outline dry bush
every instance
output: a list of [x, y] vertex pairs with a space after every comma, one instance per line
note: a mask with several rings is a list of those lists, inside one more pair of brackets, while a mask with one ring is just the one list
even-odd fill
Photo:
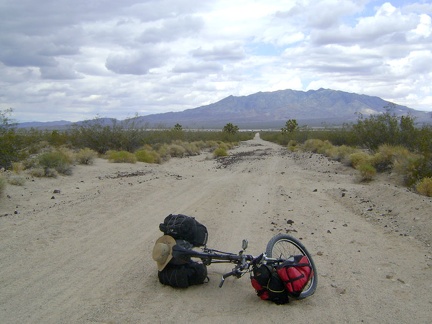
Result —
[[94, 160], [97, 156], [97, 152], [88, 148], [86, 148], [79, 150], [75, 155], [75, 160], [78, 164], [89, 165], [93, 164], [94, 162]]
[[7, 182], [12, 185], [21, 186], [23, 186], [24, 185], [26, 180], [25, 177], [15, 174], [13, 174], [8, 177]]
[[17, 174], [18, 174], [25, 170], [25, 167], [23, 162], [13, 162], [11, 163], [12, 171]]
[[360, 172], [361, 180], [362, 181], [371, 181], [376, 174], [377, 171], [376, 170], [371, 164], [366, 162], [357, 166], [356, 169]]
[[351, 167], [357, 168], [357, 166], [367, 163], [371, 159], [371, 155], [365, 152], [357, 152], [349, 155], [346, 161], [348, 165], [353, 166]]
[[225, 146], [220, 146], [213, 151], [213, 156], [215, 157], [219, 157], [228, 156], [227, 150]]
[[425, 177], [427, 178], [423, 178], [416, 186], [416, 189], [419, 194], [429, 197], [432, 197], [432, 177]]
[[303, 146], [303, 150], [312, 152], [314, 153], [325, 154], [326, 150], [331, 149], [332, 145], [329, 141], [325, 140], [325, 141], [318, 139], [309, 139], [304, 142]]
[[287, 149], [292, 152], [298, 151], [298, 142], [295, 140], [290, 140], [287, 145]]
[[6, 181], [5, 177], [1, 174], [0, 175], [0, 198], [3, 195], [6, 187]]
[[170, 156], [173, 157], [182, 157], [185, 155], [186, 151], [186, 150], [183, 146], [176, 144], [171, 144], [169, 145], [168, 146], [168, 151]]

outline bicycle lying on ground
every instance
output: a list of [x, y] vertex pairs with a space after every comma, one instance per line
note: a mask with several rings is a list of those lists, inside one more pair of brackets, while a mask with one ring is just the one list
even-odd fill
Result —
[[245, 253], [248, 245], [248, 241], [243, 239], [242, 248], [238, 253], [225, 252], [205, 247], [200, 251], [189, 249], [177, 244], [172, 247], [172, 255], [174, 259], [181, 260], [186, 260], [189, 258], [198, 258], [202, 260], [203, 264], [208, 265], [216, 263], [231, 263], [235, 264], [234, 268], [230, 272], [223, 274], [219, 287], [222, 287], [226, 278], [232, 276], [239, 278], [248, 273], [253, 272], [261, 266], [266, 265], [272, 268], [276, 269], [286, 263], [292, 261], [295, 257], [302, 256], [306, 257], [311, 269], [310, 278], [298, 296], [294, 296], [295, 299], [303, 299], [314, 294], [317, 287], [318, 280], [316, 267], [311, 255], [302, 243], [298, 239], [286, 234], [278, 234], [271, 239], [268, 243], [265, 252], [256, 257]]
[[[302, 299], [312, 295], [316, 291], [318, 279], [316, 267], [311, 255], [299, 240], [287, 234], [280, 234], [275, 236], [268, 242], [265, 252], [255, 256], [244, 253], [248, 245], [247, 240], [243, 240], [242, 249], [237, 253], [225, 252], [207, 247], [208, 232], [206, 227], [193, 217], [181, 214], [169, 214], [159, 226], [160, 230], [165, 234], [157, 240], [153, 249], [153, 259], [157, 262], [159, 280], [162, 284], [171, 286], [175, 288], [186, 288], [190, 286], [204, 283], [207, 278], [207, 266], [216, 263], [231, 263], [235, 265], [230, 272], [223, 274], [219, 287], [222, 287], [226, 279], [231, 276], [240, 278], [249, 272], [252, 285], [260, 299], [271, 301], [278, 304], [288, 303], [290, 298]], [[199, 258], [202, 262], [192, 262], [192, 258]], [[201, 251], [193, 249], [200, 247]]]

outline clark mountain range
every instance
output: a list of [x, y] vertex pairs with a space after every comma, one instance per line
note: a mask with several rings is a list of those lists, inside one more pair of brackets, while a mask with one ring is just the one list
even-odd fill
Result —
[[[178, 112], [172, 112], [142, 116], [134, 118], [135, 125], [150, 128], [166, 127], [170, 128], [178, 123], [184, 128], [196, 129], [207, 128], [221, 128], [228, 123], [232, 123], [244, 129], [282, 128], [288, 119], [296, 119], [300, 126], [308, 125], [309, 126], [340, 125], [344, 123], [356, 122], [360, 116], [366, 117], [388, 111], [396, 116], [407, 115], [413, 116], [418, 124], [432, 122], [431, 113], [416, 110], [386, 101], [378, 97], [325, 89], [306, 91], [283, 90], [271, 92], [262, 92], [240, 97], [230, 96], [219, 101], [211, 104]], [[57, 128], [66, 128], [74, 123], [64, 121], [44, 123], [21, 123], [18, 127]], [[109, 125], [116, 120], [104, 117], [103, 122]]]

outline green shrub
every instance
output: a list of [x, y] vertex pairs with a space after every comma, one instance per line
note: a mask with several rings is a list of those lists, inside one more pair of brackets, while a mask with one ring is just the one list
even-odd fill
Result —
[[160, 163], [161, 161], [161, 159], [158, 153], [152, 150], [142, 149], [135, 152], [135, 155], [138, 161], [148, 163]]
[[213, 153], [214, 157], [221, 157], [228, 156], [227, 149], [223, 146], [219, 146], [219, 147], [215, 149]]
[[116, 151], [110, 150], [106, 153], [107, 159], [108, 157], [109, 162], [118, 163], [133, 163], [133, 164], [137, 162], [137, 158], [134, 154], [127, 151]]
[[52, 173], [51, 168], [61, 174], [67, 175], [71, 175], [72, 173], [71, 157], [63, 151], [54, 151], [41, 154], [38, 158], [39, 165], [44, 169], [47, 177], [49, 172], [50, 175]]
[[3, 196], [6, 186], [6, 180], [2, 174], [0, 174], [0, 197]]
[[376, 174], [376, 169], [370, 164], [368, 163], [364, 163], [359, 165], [355, 168], [360, 172], [362, 182], [363, 181], [369, 181], [373, 179], [373, 178]]
[[79, 150], [75, 155], [75, 159], [78, 164], [90, 165], [93, 164], [94, 160], [97, 156], [97, 152], [88, 148], [86, 148]]
[[427, 178], [423, 178], [416, 186], [416, 189], [419, 194], [429, 197], [432, 197], [432, 177], [425, 177]]
[[369, 154], [365, 152], [355, 152], [357, 153], [353, 153], [348, 156], [347, 163], [353, 167], [356, 168], [360, 165], [366, 164], [370, 159], [371, 158], [370, 154]]

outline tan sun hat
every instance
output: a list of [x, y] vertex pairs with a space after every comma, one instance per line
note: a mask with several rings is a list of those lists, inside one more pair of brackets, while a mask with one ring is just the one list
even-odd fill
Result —
[[168, 235], [164, 235], [157, 240], [153, 249], [152, 258], [156, 261], [157, 265], [159, 271], [162, 271], [172, 258], [172, 247], [177, 244], [176, 243], [175, 239], [172, 237]]

